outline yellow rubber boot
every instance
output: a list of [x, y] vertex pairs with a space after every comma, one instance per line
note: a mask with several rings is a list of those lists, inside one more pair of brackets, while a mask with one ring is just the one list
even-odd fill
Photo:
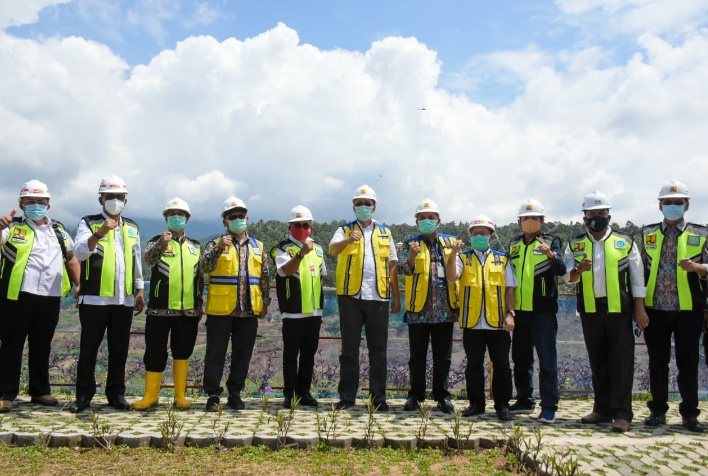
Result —
[[189, 409], [191, 405], [190, 401], [185, 396], [187, 382], [188, 364], [188, 360], [173, 360], [173, 376], [175, 396], [174, 397], [174, 406], [179, 409]]
[[152, 372], [148, 371], [146, 374], [145, 391], [144, 397], [140, 400], [132, 404], [131, 407], [134, 410], [146, 410], [157, 405], [159, 401], [159, 391], [161, 386], [162, 376], [162, 372]]

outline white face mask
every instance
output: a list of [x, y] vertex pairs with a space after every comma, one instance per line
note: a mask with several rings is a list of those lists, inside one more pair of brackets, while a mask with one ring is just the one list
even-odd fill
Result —
[[122, 200], [116, 199], [108, 200], [104, 201], [104, 206], [107, 213], [114, 216], [120, 214], [123, 209], [125, 204]]

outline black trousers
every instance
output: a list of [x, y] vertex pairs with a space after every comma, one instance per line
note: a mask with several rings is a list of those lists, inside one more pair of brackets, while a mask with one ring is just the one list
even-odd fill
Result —
[[146, 318], [145, 333], [145, 342], [146, 346], [143, 360], [146, 370], [152, 372], [161, 372], [165, 370], [168, 357], [168, 342], [174, 360], [187, 360], [192, 354], [196, 341], [200, 317], [172, 316], [147, 316]]
[[58, 322], [60, 309], [60, 297], [42, 296], [20, 292], [17, 300], [0, 299], [0, 399], [13, 401], [18, 395], [24, 346], [28, 341], [29, 392], [30, 396], [43, 396], [51, 393], [49, 377], [49, 360], [53, 336]]
[[[284, 396], [291, 397], [295, 394], [300, 396], [309, 395], [313, 376], [314, 358], [318, 348], [320, 331], [322, 320], [320, 316], [298, 318], [282, 318]], [[298, 353], [299, 355], [299, 366], [298, 363]]]
[[340, 328], [342, 340], [342, 351], [340, 355], [340, 379], [338, 390], [341, 400], [354, 402], [359, 388], [359, 371], [360, 367], [359, 356], [362, 328], [365, 332], [370, 364], [369, 384], [370, 392], [374, 399], [378, 401], [385, 399], [386, 391], [387, 365], [387, 348], [389, 313], [389, 301], [362, 300], [340, 295], [338, 299], [340, 319]]
[[648, 406], [651, 411], [662, 414], [668, 411], [669, 366], [671, 357], [671, 336], [674, 335], [676, 364], [678, 371], [677, 382], [682, 401], [679, 407], [680, 414], [685, 417], [696, 416], [700, 414], [698, 407], [698, 385], [699, 341], [703, 324], [703, 312], [658, 311], [647, 308], [650, 323], [645, 332], [645, 339], [649, 356], [650, 387], [652, 396], [652, 400], [648, 402]]
[[228, 345], [231, 340], [231, 357], [230, 370], [226, 385], [229, 395], [238, 395], [244, 389], [250, 362], [257, 334], [258, 320], [256, 316], [242, 317], [207, 315], [206, 327], [207, 331], [204, 377], [203, 384], [205, 393], [210, 396], [220, 396], [224, 390], [221, 384]]
[[598, 304], [596, 313], [581, 313], [581, 321], [592, 374], [592, 380], [594, 392], [594, 404], [593, 411], [617, 419], [622, 419], [631, 422], [633, 417], [632, 404], [632, 390], [634, 370], [634, 357], [635, 345], [630, 314], [607, 313], [607, 305]]
[[108, 370], [105, 388], [106, 397], [111, 400], [123, 395], [125, 391], [125, 367], [128, 353], [133, 313], [133, 307], [118, 305], [90, 305], [82, 304], [78, 306], [81, 326], [79, 359], [77, 369], [76, 392], [77, 398], [91, 399], [96, 394], [96, 384], [95, 371], [97, 356], [103, 337], [107, 334], [108, 358]]
[[495, 410], [498, 411], [509, 406], [509, 402], [512, 396], [512, 377], [509, 359], [511, 340], [510, 333], [502, 330], [470, 329], [464, 328], [463, 333], [463, 344], [467, 360], [467, 364], [465, 372], [468, 398], [471, 404], [475, 404], [481, 409], [485, 409], [485, 396], [484, 392], [485, 386], [484, 361], [485, 351], [488, 350], [490, 359], [493, 369], [493, 375], [491, 383]]
[[420, 323], [408, 325], [408, 332], [410, 352], [409, 366], [411, 390], [408, 395], [420, 402], [424, 401], [426, 397], [426, 375], [427, 351], [429, 342], [432, 348], [433, 368], [432, 382], [433, 400], [440, 401], [451, 396], [448, 387], [449, 373], [451, 365], [453, 330], [454, 322], [445, 322], [443, 323]]

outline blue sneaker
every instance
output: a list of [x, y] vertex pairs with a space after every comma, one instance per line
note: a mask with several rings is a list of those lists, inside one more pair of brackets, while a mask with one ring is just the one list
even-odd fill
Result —
[[542, 410], [538, 417], [537, 418], [538, 421], [547, 424], [551, 424], [555, 422], [555, 411], [551, 409], [542, 409]]

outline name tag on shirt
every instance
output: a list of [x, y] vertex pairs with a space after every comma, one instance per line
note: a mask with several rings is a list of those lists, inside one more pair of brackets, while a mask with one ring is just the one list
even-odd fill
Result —
[[437, 276], [440, 278], [444, 278], [445, 276], [445, 269], [443, 265], [439, 263], [437, 265]]

